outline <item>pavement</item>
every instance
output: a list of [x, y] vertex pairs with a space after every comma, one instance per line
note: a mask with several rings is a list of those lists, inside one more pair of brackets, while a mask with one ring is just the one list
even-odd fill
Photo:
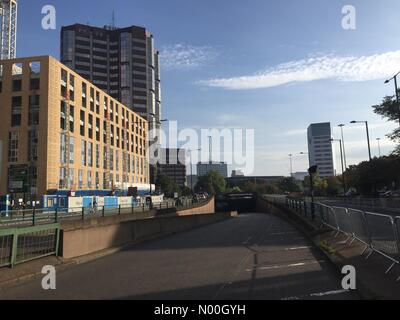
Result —
[[170, 300], [174, 299], [197, 300], [274, 299], [278, 300], [319, 299], [360, 299], [356, 291], [342, 291], [340, 274], [331, 261], [302, 234], [286, 221], [272, 214], [244, 214], [215, 224], [139, 244], [126, 247], [122, 250], [95, 260], [61, 269], [57, 274], [56, 290], [46, 291], [41, 288], [41, 277], [19, 283], [0, 291], [0, 299], [38, 299], [42, 300], [61, 299], [133, 299]]

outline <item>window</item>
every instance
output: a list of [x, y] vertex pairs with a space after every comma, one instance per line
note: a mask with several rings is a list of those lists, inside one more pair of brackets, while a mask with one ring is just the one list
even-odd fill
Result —
[[94, 89], [92, 88], [90, 88], [90, 111], [94, 112]]
[[66, 70], [62, 69], [61, 72], [61, 96], [65, 98], [69, 97], [68, 96], [67, 91], [67, 81], [68, 75]]
[[82, 83], [82, 107], [85, 108], [87, 107], [87, 87], [86, 83]]
[[62, 167], [60, 169], [59, 186], [60, 189], [66, 189], [67, 187], [67, 181], [66, 172], [66, 168]]
[[100, 95], [98, 91], [96, 91], [96, 113], [99, 114], [100, 114]]
[[115, 153], [116, 160], [115, 165], [116, 163], [116, 171], [119, 171], [119, 152], [117, 149]]
[[34, 96], [29, 96], [29, 112], [28, 125], [32, 126], [33, 125], [38, 125], [39, 123], [39, 114], [40, 96], [38, 95], [32, 95]]
[[69, 116], [69, 130], [72, 134], [74, 131], [74, 106], [70, 105], [69, 108], [70, 113]]
[[113, 170], [114, 170], [114, 150], [112, 149], [110, 149], [110, 154], [109, 152], [110, 160], [110, 168], [108, 169]]
[[38, 159], [38, 131], [36, 130], [29, 130], [28, 133], [28, 161], [37, 161]]
[[85, 136], [85, 113], [82, 109], [80, 112], [80, 134], [81, 136]]
[[90, 113], [89, 115], [89, 119], [88, 130], [88, 137], [91, 139], [93, 139], [93, 117]]
[[87, 174], [87, 185], [90, 190], [92, 187], [92, 171], [88, 171]]
[[79, 169], [81, 170], [78, 170], [78, 188], [81, 189], [83, 188], [83, 170]]
[[12, 97], [12, 104], [11, 109], [12, 107], [11, 114], [12, 118], [11, 119], [11, 126], [14, 127], [19, 126], [21, 125], [22, 109], [22, 97], [20, 96], [15, 96], [17, 97]]
[[75, 78], [71, 73], [70, 77], [69, 86], [69, 99], [72, 101], [74, 101], [74, 88]]
[[18, 162], [18, 156], [19, 138], [19, 133], [17, 132], [9, 132], [8, 154], [8, 162]]
[[100, 168], [100, 148], [98, 144], [96, 144], [96, 168]]
[[96, 118], [96, 140], [99, 141], [100, 141], [100, 119], [98, 118]]
[[85, 140], [82, 140], [81, 151], [81, 162], [82, 166], [86, 166], [86, 154], [87, 144]]
[[87, 149], [88, 153], [87, 156], [88, 166], [91, 167], [93, 166], [93, 144], [92, 142], [88, 142], [88, 151]]
[[72, 187], [74, 184], [74, 169], [70, 168], [69, 170], [68, 181], [68, 187]]
[[69, 163], [72, 164], [74, 163], [74, 139], [73, 137], [69, 137]]
[[40, 88], [40, 76], [41, 62], [39, 61], [34, 61], [29, 64], [30, 69], [30, 90], [39, 90]]
[[60, 162], [63, 164], [67, 163], [66, 162], [66, 138], [65, 134], [61, 134], [60, 137]]
[[12, 91], [14, 92], [18, 92], [22, 90], [22, 82], [23, 64], [21, 63], [14, 63], [12, 67]]
[[107, 167], [107, 148], [108, 147], [104, 146], [103, 153], [103, 167], [106, 171]]
[[61, 101], [60, 110], [60, 128], [63, 130], [67, 129], [66, 128], [66, 112], [67, 104], [63, 101]]
[[100, 187], [99, 173], [97, 172], [96, 171], [95, 177], [96, 189], [99, 189]]

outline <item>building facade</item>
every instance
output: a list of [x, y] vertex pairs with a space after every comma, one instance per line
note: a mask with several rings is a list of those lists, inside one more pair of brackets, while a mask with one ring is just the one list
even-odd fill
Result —
[[0, 60], [8, 59], [12, 59], [16, 57], [17, 33], [17, 11], [18, 7], [17, 0], [0, 0]]
[[334, 151], [331, 140], [332, 138], [332, 132], [330, 123], [317, 123], [315, 124], [311, 124], [308, 128], [308, 139], [309, 161], [310, 167], [316, 165], [318, 166], [319, 175], [322, 177], [331, 177], [335, 175]]
[[51, 190], [100, 190], [127, 189], [131, 187], [141, 188], [149, 183], [149, 171], [147, 151], [148, 124], [146, 120], [52, 57], [42, 56], [38, 57], [4, 60], [0, 60], [0, 66], [3, 71], [0, 81], [0, 107], [3, 118], [0, 128], [0, 194], [29, 194], [40, 196]]
[[61, 27], [61, 62], [88, 80], [120, 102], [149, 121], [150, 129], [155, 133], [150, 139], [158, 143], [161, 115], [161, 97], [159, 52], [155, 49], [153, 35], [144, 28], [136, 26], [125, 28], [106, 27], [102, 28], [79, 24]]
[[200, 163], [200, 161], [197, 165], [197, 176], [199, 177], [207, 175], [210, 171], [215, 171], [221, 174], [224, 178], [228, 178], [228, 168], [227, 164], [223, 162], [219, 162], [219, 163], [214, 162]]
[[183, 149], [161, 149], [161, 162], [157, 165], [158, 175], [164, 175], [168, 177], [179, 186], [182, 187], [186, 186], [186, 166], [185, 162], [186, 158], [186, 151]]

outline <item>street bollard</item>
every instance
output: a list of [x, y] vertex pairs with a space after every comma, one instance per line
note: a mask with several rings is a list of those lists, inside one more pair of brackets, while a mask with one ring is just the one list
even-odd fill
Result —
[[32, 225], [35, 226], [36, 224], [36, 211], [34, 208], [32, 218]]
[[121, 205], [119, 205], [118, 210], [118, 215], [121, 215]]
[[55, 223], [59, 222], [58, 221], [58, 208], [56, 208], [55, 213]]
[[102, 217], [105, 217], [105, 207], [103, 204], [102, 211]]

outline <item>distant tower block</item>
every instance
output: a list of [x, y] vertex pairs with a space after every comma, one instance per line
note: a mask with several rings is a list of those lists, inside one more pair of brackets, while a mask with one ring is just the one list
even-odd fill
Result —
[[17, 0], [0, 0], [0, 60], [7, 59], [12, 59], [16, 57], [16, 40], [17, 28]]

